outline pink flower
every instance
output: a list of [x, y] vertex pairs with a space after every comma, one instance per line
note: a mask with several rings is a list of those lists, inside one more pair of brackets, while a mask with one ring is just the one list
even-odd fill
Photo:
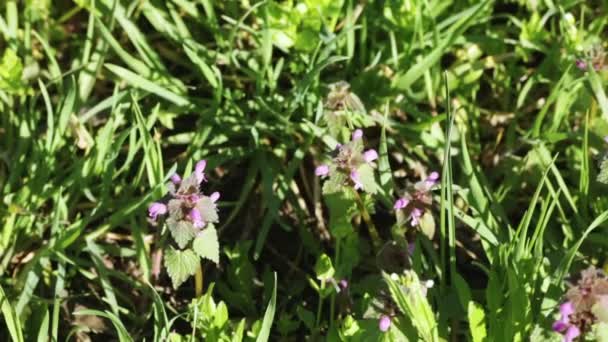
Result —
[[219, 192], [215, 192], [213, 193], [209, 196], [211, 200], [213, 203], [218, 202], [216, 201], [220, 198], [220, 194]]
[[347, 289], [348, 287], [348, 281], [345, 279], [341, 279], [339, 283], [339, 287], [343, 290]]
[[379, 320], [379, 327], [380, 331], [384, 332], [388, 331], [391, 325], [391, 321], [390, 317], [386, 315], [382, 315]]
[[315, 175], [317, 176], [324, 177], [328, 175], [329, 171], [329, 166], [324, 164], [319, 166], [315, 169]]
[[196, 208], [192, 208], [189, 214], [189, 216], [195, 228], [201, 228], [205, 225], [202, 217], [200, 211]]
[[364, 159], [367, 163], [369, 163], [377, 159], [378, 158], [378, 154], [377, 153], [374, 149], [370, 149], [370, 150], [365, 151], [363, 155]]
[[576, 63], [576, 67], [581, 70], [585, 70], [586, 68], [586, 62], [585, 62], [582, 60], [577, 60]]
[[571, 325], [567, 330], [563, 338], [563, 342], [571, 342], [581, 334], [580, 330], [577, 326], [573, 325]]
[[148, 215], [153, 219], [151, 220], [156, 220], [158, 216], [159, 215], [163, 215], [167, 213], [167, 207], [164, 203], [154, 202], [149, 206], [148, 211]]
[[356, 129], [352, 134], [352, 138], [353, 142], [355, 140], [361, 139], [363, 136], [363, 131], [360, 129]]
[[359, 175], [357, 171], [355, 170], [353, 170], [350, 174], [350, 179], [353, 181], [355, 190], [361, 189], [363, 186], [359, 179]]
[[205, 176], [204, 171], [206, 167], [206, 160], [201, 160], [196, 163], [195, 168], [194, 174], [195, 174], [198, 181], [200, 183], [207, 180]]
[[562, 340], [565, 342], [571, 342], [580, 335], [580, 329], [576, 326], [570, 323], [570, 317], [575, 311], [574, 305], [569, 301], [561, 304], [559, 310], [561, 315], [560, 319], [553, 323], [552, 328], [555, 331], [560, 333], [564, 335]]
[[178, 173], [174, 173], [170, 178], [171, 182], [176, 185], [178, 185], [180, 184], [182, 180]]
[[410, 216], [411, 220], [411, 225], [413, 226], [417, 226], [419, 223], [419, 219], [422, 215], [423, 211], [418, 208], [414, 208], [412, 211]]
[[405, 208], [409, 203], [409, 199], [405, 198], [399, 198], [394, 204], [394, 209], [397, 210]]

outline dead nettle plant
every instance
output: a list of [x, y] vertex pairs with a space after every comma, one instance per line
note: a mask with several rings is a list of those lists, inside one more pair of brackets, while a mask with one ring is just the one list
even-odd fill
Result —
[[196, 163], [193, 173], [183, 179], [177, 173], [172, 175], [166, 186], [169, 193], [161, 200], [150, 204], [148, 211], [149, 217], [155, 222], [162, 218], [161, 241], [166, 241], [167, 236], [171, 236], [171, 241], [164, 244], [164, 264], [171, 279], [174, 288], [177, 288], [191, 276], [195, 274], [195, 288], [197, 297], [202, 294], [203, 280], [203, 275], [200, 258], [209, 260], [217, 264], [219, 260], [219, 245], [217, 233], [214, 225], [219, 221], [217, 204], [220, 195], [217, 191], [209, 195], [204, 194], [201, 187], [207, 181], [204, 172], [207, 163], [204, 159]]

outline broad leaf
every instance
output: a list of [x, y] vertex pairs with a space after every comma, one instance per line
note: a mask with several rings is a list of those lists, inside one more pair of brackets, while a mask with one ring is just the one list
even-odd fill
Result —
[[368, 164], [362, 164], [357, 171], [359, 175], [359, 180], [363, 186], [363, 190], [368, 193], [373, 194], [377, 193], [377, 187], [374, 176], [374, 171], [372, 167]]
[[166, 221], [172, 236], [180, 248], [180, 249], [184, 249], [196, 234], [196, 230], [192, 224], [188, 221], [183, 220], [177, 221], [172, 218], [170, 218]]
[[197, 267], [199, 267], [199, 260], [195, 253], [191, 250], [186, 250], [182, 251], [169, 248], [165, 254], [165, 266], [170, 277], [174, 288], [176, 289], [186, 280], [195, 273]]
[[197, 208], [200, 212], [202, 217], [205, 222], [218, 223], [219, 219], [217, 211], [218, 211], [216, 204], [212, 201], [210, 197], [206, 196], [202, 196], [199, 200], [197, 204]]
[[217, 232], [214, 226], [210, 224], [203, 231], [198, 234], [193, 243], [193, 249], [201, 258], [208, 259], [212, 261], [217, 264], [219, 263], [219, 244], [218, 239]]

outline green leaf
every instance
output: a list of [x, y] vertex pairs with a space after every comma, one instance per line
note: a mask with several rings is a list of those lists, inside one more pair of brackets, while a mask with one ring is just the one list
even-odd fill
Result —
[[603, 322], [601, 322], [596, 325], [595, 329], [597, 333], [596, 334], [596, 341], [599, 342], [608, 342], [608, 324]]
[[193, 249], [201, 258], [208, 259], [212, 261], [217, 264], [219, 263], [219, 245], [217, 233], [216, 229], [213, 225], [209, 224], [205, 229], [198, 234], [193, 243]]
[[0, 307], [3, 317], [8, 329], [9, 334], [13, 341], [21, 342], [24, 341], [20, 319], [16, 314], [13, 305], [11, 305], [1, 286], [0, 289]]
[[315, 272], [319, 280], [326, 281], [332, 278], [335, 272], [332, 262], [329, 256], [325, 254], [321, 254], [315, 265]]
[[196, 234], [196, 230], [192, 223], [188, 221], [184, 220], [175, 221], [173, 218], [170, 218], [166, 221], [172, 236], [180, 248], [180, 249], [184, 249]]
[[0, 89], [13, 94], [23, 94], [27, 87], [25, 83], [22, 80], [23, 65], [20, 59], [12, 49], [6, 49], [0, 62]]
[[374, 169], [368, 164], [362, 164], [357, 170], [359, 176], [359, 180], [361, 183], [365, 192], [372, 194], [376, 194], [378, 190], [375, 180], [374, 173]]
[[434, 234], [435, 234], [436, 226], [434, 218], [431, 212], [427, 211], [425, 211], [421, 218], [419, 220], [419, 227], [421, 231], [429, 240], [433, 240]]
[[170, 248], [166, 251], [165, 258], [165, 266], [170, 277], [174, 288], [176, 289], [190, 276], [194, 274], [199, 264], [198, 258], [192, 250], [187, 250], [181, 251]]
[[206, 196], [202, 196], [199, 200], [197, 204], [197, 209], [199, 210], [204, 221], [207, 222], [218, 223], [219, 219], [217, 211], [218, 211], [216, 204], [212, 201], [210, 197]]
[[469, 300], [468, 307], [468, 317], [471, 334], [473, 342], [481, 342], [485, 340], [487, 336], [486, 328], [485, 323], [485, 314], [483, 309], [480, 304]]
[[275, 271], [274, 276], [274, 283], [272, 295], [271, 299], [267, 307], [259, 334], [257, 335], [256, 342], [264, 342], [268, 341], [272, 325], [274, 318], [276, 306], [277, 286], [277, 276]]

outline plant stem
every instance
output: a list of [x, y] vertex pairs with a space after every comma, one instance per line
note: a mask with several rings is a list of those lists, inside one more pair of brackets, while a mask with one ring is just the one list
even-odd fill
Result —
[[373, 246], [375, 251], [377, 252], [380, 250], [381, 244], [380, 238], [377, 230], [365, 206], [359, 193], [355, 192], [355, 196], [357, 205], [363, 219], [366, 223]]
[[203, 269], [201, 264], [199, 262], [199, 264], [196, 270], [195, 277], [195, 294], [197, 298], [203, 295]]

